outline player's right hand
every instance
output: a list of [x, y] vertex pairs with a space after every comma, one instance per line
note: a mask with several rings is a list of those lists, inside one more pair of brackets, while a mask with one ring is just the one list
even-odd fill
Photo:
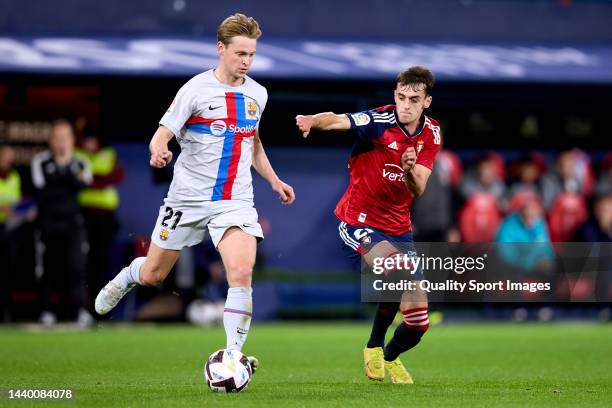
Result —
[[171, 151], [167, 150], [161, 151], [152, 151], [150, 161], [150, 166], [157, 168], [162, 168], [171, 162], [173, 156]]
[[401, 157], [401, 164], [404, 171], [407, 172], [411, 170], [415, 166], [417, 158], [417, 155], [415, 150], [414, 147], [410, 146], [404, 152]]
[[296, 124], [298, 128], [302, 133], [304, 138], [307, 138], [313, 125], [313, 120], [312, 116], [308, 115], [297, 115], [296, 118]]

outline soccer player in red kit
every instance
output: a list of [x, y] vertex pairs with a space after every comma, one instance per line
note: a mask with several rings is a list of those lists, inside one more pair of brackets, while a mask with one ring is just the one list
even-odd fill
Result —
[[[400, 247], [412, 244], [410, 209], [413, 199], [423, 193], [432, 170], [434, 160], [441, 147], [441, 134], [438, 122], [422, 113], [432, 102], [431, 91], [435, 81], [432, 72], [425, 67], [415, 66], [400, 73], [397, 78], [394, 94], [395, 104], [351, 114], [320, 113], [315, 115], [297, 115], [295, 124], [306, 138], [312, 129], [323, 130], [354, 130], [358, 137], [349, 161], [350, 177], [348, 188], [336, 206], [335, 213], [340, 220], [339, 233], [344, 248], [354, 260], [362, 258], [372, 268], [375, 259], [394, 256], [401, 251]], [[365, 374], [372, 380], [382, 381], [387, 370], [393, 383], [412, 384], [412, 378], [399, 359], [400, 354], [416, 346], [429, 326], [427, 296], [422, 290], [405, 293], [401, 302], [379, 303], [373, 324], [371, 335], [364, 351]], [[389, 342], [384, 346], [385, 335], [399, 308], [403, 315], [403, 323], [398, 326]], [[416, 279], [423, 279], [422, 272], [418, 271]]]

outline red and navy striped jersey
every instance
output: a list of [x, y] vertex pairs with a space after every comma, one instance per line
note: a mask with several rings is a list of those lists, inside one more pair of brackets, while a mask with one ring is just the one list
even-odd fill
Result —
[[414, 197], [405, 184], [403, 171], [401, 165], [401, 156], [408, 147], [413, 146], [417, 154], [417, 164], [432, 169], [435, 158], [441, 147], [441, 134], [439, 122], [425, 115], [422, 116], [418, 127], [414, 134], [410, 134], [398, 121], [394, 105], [387, 105], [375, 109], [351, 114], [347, 114], [352, 128], [357, 134], [358, 138], [349, 161], [350, 182], [347, 189], [337, 205], [335, 211], [336, 216], [342, 221], [355, 226], [369, 226], [380, 230], [390, 235], [401, 235], [411, 230], [410, 208]]

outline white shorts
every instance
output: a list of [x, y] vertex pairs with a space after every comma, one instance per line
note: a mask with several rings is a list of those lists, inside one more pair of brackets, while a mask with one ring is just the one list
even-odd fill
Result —
[[160, 210], [151, 239], [153, 243], [164, 249], [180, 250], [186, 247], [195, 245], [203, 241], [207, 228], [215, 248], [217, 247], [226, 230], [231, 227], [239, 227], [245, 232], [257, 238], [258, 243], [263, 239], [263, 232], [258, 220], [258, 213], [251, 202], [239, 200], [228, 200], [197, 202], [193, 203], [181, 201], [171, 201], [166, 198]]

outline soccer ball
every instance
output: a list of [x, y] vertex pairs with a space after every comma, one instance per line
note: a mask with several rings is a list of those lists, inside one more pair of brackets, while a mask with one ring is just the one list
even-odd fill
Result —
[[204, 369], [204, 378], [207, 384], [212, 391], [226, 393], [243, 391], [249, 384], [252, 375], [251, 366], [246, 356], [236, 350], [221, 349], [211, 354], [206, 363]]

